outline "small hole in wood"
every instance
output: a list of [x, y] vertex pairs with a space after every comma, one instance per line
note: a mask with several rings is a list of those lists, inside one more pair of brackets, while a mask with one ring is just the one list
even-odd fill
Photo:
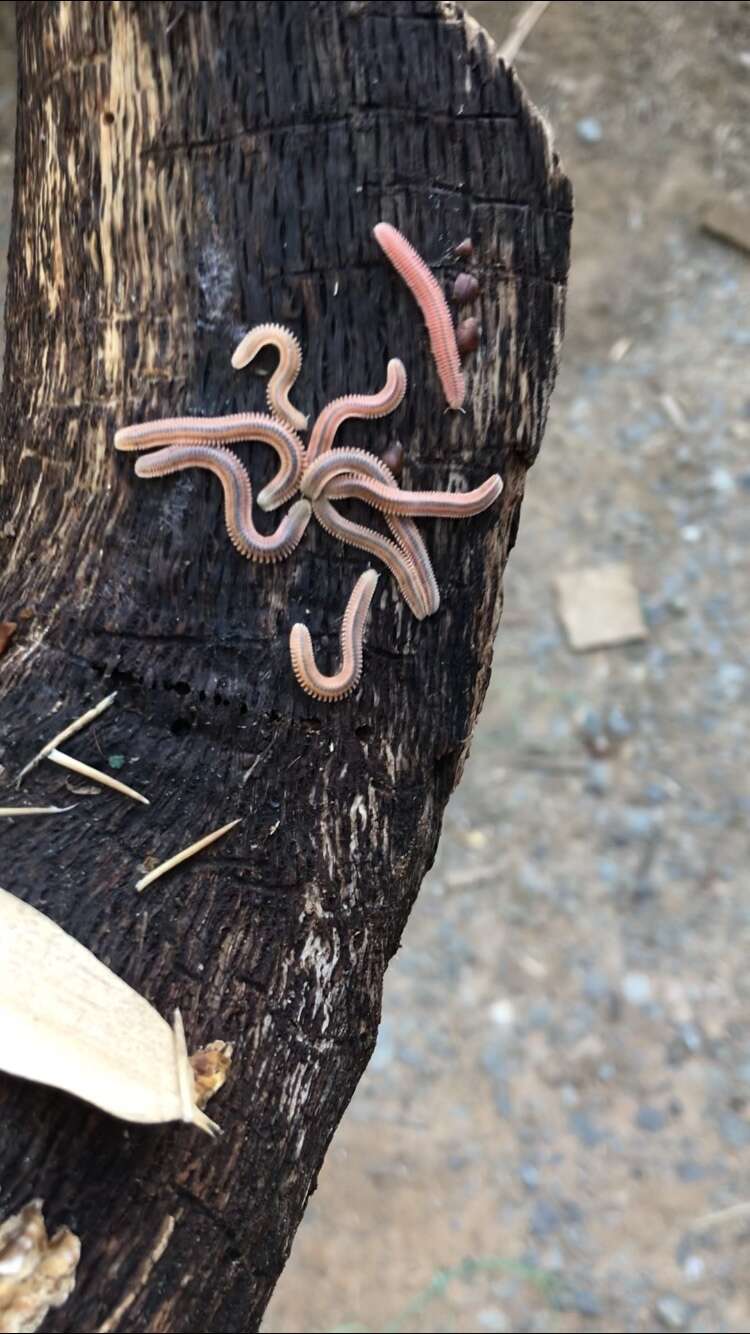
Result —
[[111, 125], [115, 122], [115, 117], [113, 113], [108, 110], [103, 111], [102, 119], [106, 125]]

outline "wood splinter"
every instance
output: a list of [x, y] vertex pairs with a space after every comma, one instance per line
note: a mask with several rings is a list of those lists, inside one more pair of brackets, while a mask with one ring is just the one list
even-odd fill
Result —
[[149, 799], [122, 782], [99, 770], [54, 748], [45, 757], [61, 766], [121, 793], [143, 804], [150, 805]]
[[50, 806], [0, 807], [0, 817], [6, 817], [11, 818], [27, 816], [37, 816], [42, 815], [66, 813], [74, 809], [77, 804], [77, 802], [65, 807]]
[[149, 885], [175, 867], [191, 857], [223, 836], [231, 829], [240, 822], [240, 816], [217, 830], [206, 835], [152, 870], [138, 881], [135, 887], [137, 892], [141, 892]]
[[111, 694], [66, 726], [62, 731], [57, 734], [38, 752], [32, 758], [17, 775], [16, 786], [20, 786], [23, 779], [32, 769], [71, 736], [81, 730], [108, 708], [114, 702], [117, 692]]

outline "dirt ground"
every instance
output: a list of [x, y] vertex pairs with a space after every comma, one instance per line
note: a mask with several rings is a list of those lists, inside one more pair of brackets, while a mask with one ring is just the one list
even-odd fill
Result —
[[[728, 197], [750, 210], [750, 9], [748, 3], [568, 3], [552, 3], [520, 55], [517, 68], [533, 100], [547, 112], [576, 193], [573, 263], [563, 364], [540, 460], [529, 478], [518, 544], [511, 559], [493, 677], [463, 782], [449, 807], [440, 852], [388, 976], [379, 1046], [334, 1143], [264, 1325], [266, 1334], [321, 1331], [744, 1331], [750, 1329], [750, 1205], [750, 1148], [750, 888], [748, 872], [750, 709], [748, 540], [750, 485], [750, 257], [702, 233], [697, 219], [706, 200]], [[614, 560], [631, 565], [649, 631], [645, 643], [580, 655], [571, 653], [555, 616], [554, 573]], [[0, 278], [4, 281], [12, 173], [13, 79], [9, 4], [0, 6]], [[497, 38], [504, 37], [520, 5], [479, 2], [468, 7]]]

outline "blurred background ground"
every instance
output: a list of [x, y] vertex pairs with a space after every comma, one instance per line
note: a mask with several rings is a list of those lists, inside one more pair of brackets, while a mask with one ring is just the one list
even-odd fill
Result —
[[[698, 219], [705, 201], [728, 198], [750, 210], [750, 6], [746, 3], [567, 3], [551, 3], [516, 64], [532, 99], [547, 112], [576, 194], [573, 263], [562, 369], [539, 462], [529, 477], [519, 539], [505, 580], [506, 604], [489, 692], [462, 785], [450, 804], [438, 857], [388, 977], [377, 1051], [336, 1138], [264, 1324], [267, 1334], [321, 1331], [742, 1331], [750, 1329], [750, 1209], [704, 1219], [750, 1199], [750, 896], [748, 880], [749, 617], [750, 257], [703, 234]], [[645, 643], [580, 655], [571, 654], [556, 618], [553, 579], [559, 570], [615, 561], [630, 564], [649, 630]], [[12, 176], [14, 101], [11, 5], [0, 3], [0, 277], [4, 284]], [[468, 8], [500, 40], [506, 35], [520, 4], [476, 3]]]

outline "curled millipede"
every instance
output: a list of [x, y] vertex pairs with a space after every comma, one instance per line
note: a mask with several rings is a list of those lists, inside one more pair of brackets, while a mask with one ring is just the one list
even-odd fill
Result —
[[[146, 450], [164, 446], [218, 446], [237, 441], [258, 441], [269, 445], [280, 458], [280, 468], [272, 480], [258, 495], [258, 504], [264, 510], [274, 510], [290, 498], [298, 488], [304, 464], [304, 452], [301, 440], [287, 425], [263, 413], [241, 413], [217, 417], [180, 417], [136, 424], [118, 430], [115, 435], [115, 448], [121, 451]], [[139, 472], [136, 464], [137, 475], [153, 475]]]
[[388, 259], [407, 285], [421, 308], [429, 335], [433, 355], [447, 402], [451, 408], [461, 409], [465, 395], [465, 387], [451, 315], [444, 295], [435, 278], [417, 251], [396, 228], [384, 221], [375, 226], [373, 235]]
[[302, 364], [302, 352], [297, 338], [284, 326], [272, 323], [266, 323], [252, 327], [235, 349], [230, 361], [235, 369], [243, 368], [251, 362], [264, 346], [272, 346], [279, 354], [279, 362], [269, 380], [267, 388], [267, 402], [272, 413], [295, 430], [306, 431], [308, 418], [291, 404], [288, 396], [299, 375]]
[[429, 612], [422, 593], [419, 577], [413, 562], [396, 543], [373, 530], [341, 516], [331, 502], [322, 496], [313, 503], [313, 513], [320, 524], [331, 536], [365, 551], [379, 559], [390, 569], [408, 606], [417, 619], [422, 620]]
[[406, 393], [407, 380], [405, 368], [399, 359], [391, 359], [388, 363], [385, 384], [379, 392], [371, 395], [347, 395], [336, 399], [324, 407], [313, 425], [305, 456], [305, 466], [309, 467], [316, 458], [332, 448], [335, 435], [344, 421], [351, 418], [378, 418], [392, 413], [401, 403]]
[[[341, 473], [355, 473], [357, 478], [368, 477], [396, 495], [400, 494], [395, 478], [383, 461], [364, 450], [334, 449], [317, 459], [303, 476], [302, 491], [312, 502], [322, 495], [331, 500], [330, 488]], [[421, 535], [410, 519], [392, 512], [385, 515], [388, 528], [415, 571], [425, 615], [432, 615], [440, 606], [440, 596], [432, 565]], [[373, 530], [367, 530], [373, 537]]]
[[434, 517], [455, 519], [471, 517], [485, 511], [502, 493], [502, 482], [498, 474], [494, 474], [478, 487], [468, 492], [410, 492], [358, 475], [345, 475], [337, 477], [324, 489], [328, 499], [357, 499], [369, 504], [387, 516], [418, 517]]
[[379, 576], [374, 570], [367, 570], [357, 580], [346, 607], [340, 631], [341, 667], [334, 675], [324, 675], [317, 668], [309, 630], [301, 623], [295, 623], [290, 633], [290, 653], [293, 672], [301, 688], [313, 697], [323, 701], [335, 701], [352, 692], [360, 681], [363, 663], [362, 647], [364, 631], [372, 599]]
[[229, 451], [206, 445], [173, 445], [137, 460], [135, 470], [138, 477], [153, 478], [195, 467], [207, 469], [219, 478], [223, 487], [226, 524], [230, 539], [240, 554], [251, 560], [262, 562], [278, 561], [289, 555], [299, 543], [309, 522], [311, 507], [307, 500], [298, 500], [283, 517], [273, 535], [265, 536], [256, 531], [252, 519], [252, 489], [248, 473], [238, 458]]

